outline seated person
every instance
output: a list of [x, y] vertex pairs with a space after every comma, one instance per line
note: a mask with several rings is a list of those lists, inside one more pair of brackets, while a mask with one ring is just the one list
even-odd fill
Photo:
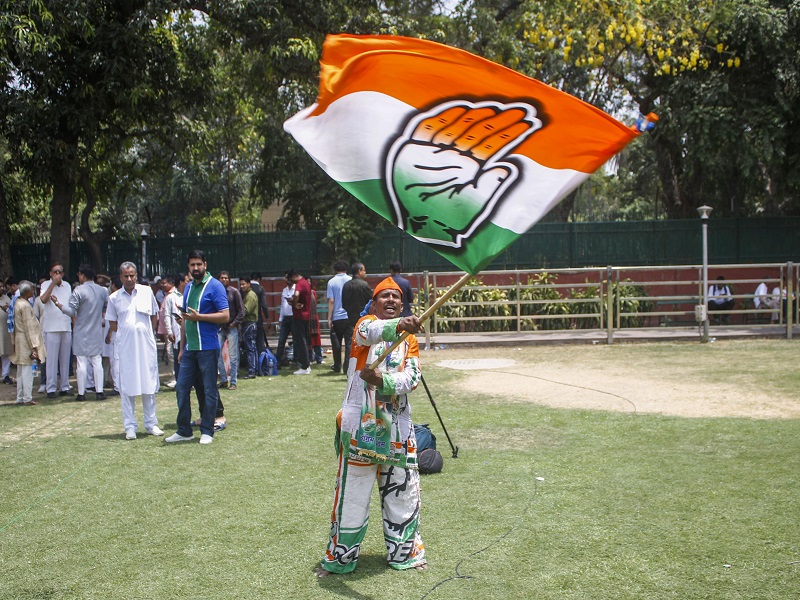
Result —
[[[732, 294], [731, 288], [724, 283], [725, 279], [723, 275], [717, 276], [717, 282], [709, 287], [707, 295], [708, 299], [708, 311], [729, 311], [733, 309], [735, 303]], [[721, 318], [724, 324], [728, 324], [728, 317], [726, 315]], [[719, 323], [719, 318], [711, 317], [715, 322]]]
[[764, 281], [757, 287], [754, 293], [753, 304], [756, 309], [764, 310], [769, 309], [773, 310], [771, 320], [774, 322], [778, 320], [778, 314], [777, 310], [780, 302], [780, 290], [778, 287], [774, 288], [772, 294], [769, 293], [767, 283]]

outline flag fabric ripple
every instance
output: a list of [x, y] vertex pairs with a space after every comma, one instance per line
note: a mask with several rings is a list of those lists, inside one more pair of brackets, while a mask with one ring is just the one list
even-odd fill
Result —
[[541, 219], [550, 209], [639, 134], [597, 108], [541, 82], [461, 50], [425, 40], [388, 36], [330, 35], [326, 39], [321, 60], [320, 85], [317, 102], [286, 121], [284, 127], [328, 175], [377, 213], [434, 249], [459, 268], [475, 274], [517, 238]]

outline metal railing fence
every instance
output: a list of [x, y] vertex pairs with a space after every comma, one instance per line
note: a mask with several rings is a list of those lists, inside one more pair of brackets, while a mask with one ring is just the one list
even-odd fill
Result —
[[[471, 282], [442, 307], [429, 326], [432, 335], [502, 331], [506, 332], [565, 331], [580, 329], [606, 330], [611, 343], [615, 331], [625, 328], [699, 326], [695, 307], [703, 303], [702, 267], [695, 265], [654, 267], [607, 267], [603, 268], [502, 271], [487, 271]], [[708, 310], [711, 325], [723, 324], [735, 327], [780, 326], [791, 340], [793, 325], [799, 323], [800, 311], [796, 298], [800, 283], [800, 267], [793, 262], [781, 263], [710, 265], [710, 286], [719, 273], [729, 273], [724, 282], [731, 288], [734, 307], [730, 310]], [[455, 280], [459, 273], [424, 273], [417, 311], [421, 312]], [[771, 294], [776, 287], [781, 297], [778, 309], [755, 306], [755, 290], [763, 281]]]

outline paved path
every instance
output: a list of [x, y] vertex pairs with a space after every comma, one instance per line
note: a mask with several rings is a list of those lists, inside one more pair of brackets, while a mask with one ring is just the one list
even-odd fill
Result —
[[[471, 334], [440, 334], [433, 336], [430, 345], [423, 335], [418, 336], [424, 348], [432, 347], [436, 348], [452, 346], [469, 347], [488, 343], [501, 346], [540, 344], [608, 343], [608, 335], [606, 331], [598, 330], [569, 330], [571, 331], [506, 332]], [[662, 327], [622, 329], [613, 332], [613, 342], [674, 341], [700, 341], [701, 333], [700, 327]], [[709, 332], [709, 339], [774, 338], [786, 338], [786, 328], [782, 326], [761, 325], [751, 326], [711, 326]], [[800, 340], [800, 326], [794, 326], [793, 337]]]

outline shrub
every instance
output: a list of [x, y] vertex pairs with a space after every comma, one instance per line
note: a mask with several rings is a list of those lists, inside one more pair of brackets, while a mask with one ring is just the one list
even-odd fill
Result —
[[[631, 279], [627, 279], [623, 282], [614, 283], [613, 294], [613, 300], [616, 312], [618, 310], [620, 314], [637, 312], [639, 313], [652, 311], [654, 305], [652, 301], [648, 300], [638, 300], [632, 298], [647, 296], [646, 290], [641, 286], [630, 284]], [[644, 317], [640, 316], [621, 316], [620, 321], [620, 327], [641, 327], [644, 322]]]
[[[557, 277], [546, 272], [542, 272], [533, 276], [529, 276], [526, 285], [519, 290], [519, 300], [526, 303], [520, 305], [520, 316], [555, 315], [569, 315], [569, 306], [563, 300], [558, 290], [547, 286], [554, 284]], [[539, 330], [550, 330], [567, 329], [569, 320], [565, 318], [548, 318], [546, 319], [526, 319], [521, 322], [522, 331]], [[512, 303], [517, 301], [516, 289], [509, 292], [509, 299]]]
[[[575, 315], [583, 315], [596, 313], [605, 311], [605, 307], [602, 302], [598, 305], [597, 299], [601, 296], [597, 286], [591, 286], [586, 288], [572, 289], [570, 291], [572, 299], [585, 299], [588, 301], [582, 302], [575, 302], [568, 305], [570, 309], [570, 314]], [[572, 322], [572, 328], [577, 329], [595, 329], [600, 327], [600, 318], [596, 316], [592, 317], [575, 318]]]
[[[508, 295], [505, 290], [484, 287], [481, 278], [471, 278], [464, 287], [457, 291], [453, 296], [438, 312], [437, 331], [442, 332], [477, 332], [510, 331], [510, 321], [505, 319], [489, 319], [474, 321], [463, 321], [462, 318], [485, 317], [511, 317], [511, 312]], [[445, 290], [439, 290], [438, 296], [444, 295]]]

